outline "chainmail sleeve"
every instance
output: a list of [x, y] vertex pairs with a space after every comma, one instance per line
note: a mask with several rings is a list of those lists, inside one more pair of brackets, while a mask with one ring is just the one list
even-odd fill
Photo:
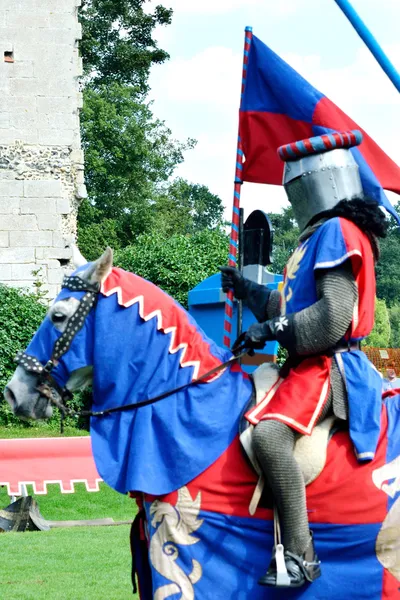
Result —
[[304, 355], [317, 353], [331, 348], [340, 341], [345, 334], [352, 320], [354, 307], [357, 300], [357, 289], [350, 262], [346, 260], [346, 263], [334, 269], [322, 270], [318, 273], [316, 281], [318, 300], [315, 304], [299, 312], [294, 315], [293, 330], [295, 341], [294, 349], [297, 354]]

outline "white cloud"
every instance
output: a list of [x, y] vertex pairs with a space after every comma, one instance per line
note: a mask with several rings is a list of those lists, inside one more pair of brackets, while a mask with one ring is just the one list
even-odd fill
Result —
[[[174, 102], [210, 105], [219, 108], [231, 105], [233, 97], [238, 105], [240, 94], [242, 59], [241, 55], [229, 48], [221, 47], [211, 47], [188, 59], [180, 58], [172, 60], [156, 72], [154, 69], [151, 80], [152, 96], [156, 98], [162, 95], [166, 94], [169, 100]], [[162, 70], [162, 77], [157, 76]]]
[[[207, 48], [191, 57], [174, 59], [153, 71], [151, 81], [152, 95], [155, 100], [155, 113], [166, 120], [176, 136], [183, 138], [190, 136], [198, 139], [197, 147], [188, 154], [176, 173], [191, 181], [204, 184], [221, 197], [226, 208], [226, 218], [231, 219], [231, 211], [241, 75], [242, 54], [226, 47], [217, 46]], [[369, 133], [395, 161], [400, 162], [400, 153], [398, 147], [400, 98], [394, 87], [366, 48], [361, 47], [352, 62], [340, 68], [326, 68], [318, 55], [303, 56], [291, 54], [282, 56], [311, 83], [325, 94]], [[260, 208], [267, 211], [277, 211], [288, 204], [283, 188], [245, 183], [242, 189], [242, 203], [246, 217], [253, 209]], [[396, 64], [400, 58], [400, 43], [384, 48]], [[391, 194], [391, 200], [396, 202], [396, 196]]]
[[[173, 9], [175, 13], [205, 14], [210, 15], [230, 13], [239, 10], [253, 8], [258, 6], [268, 10], [271, 16], [283, 16], [295, 12], [301, 8], [303, 4], [310, 0], [164, 0], [163, 4], [167, 7]], [[151, 3], [155, 4], [156, 0]]]

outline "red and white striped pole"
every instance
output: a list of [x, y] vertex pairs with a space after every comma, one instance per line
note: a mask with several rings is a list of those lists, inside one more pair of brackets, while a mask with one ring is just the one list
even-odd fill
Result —
[[[242, 180], [243, 154], [240, 137], [238, 134], [236, 158], [235, 178], [234, 189], [232, 218], [228, 265], [236, 268], [237, 263], [239, 232], [240, 200]], [[231, 344], [232, 323], [233, 309], [233, 291], [229, 290], [226, 297], [225, 307], [224, 328], [223, 343], [225, 347], [230, 348]], [[245, 27], [245, 36], [243, 60], [242, 80], [241, 97], [243, 97], [246, 81], [247, 73], [247, 67], [252, 37], [252, 27]]]

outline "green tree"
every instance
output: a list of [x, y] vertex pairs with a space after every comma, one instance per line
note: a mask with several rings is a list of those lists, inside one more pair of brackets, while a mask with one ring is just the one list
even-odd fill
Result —
[[169, 294], [187, 308], [187, 295], [192, 288], [207, 277], [218, 272], [218, 266], [226, 262], [228, 251], [228, 236], [220, 230], [209, 230], [205, 229], [190, 235], [175, 234], [169, 237], [164, 237], [155, 233], [139, 236], [133, 245], [116, 252], [114, 263], [118, 266], [135, 273], [151, 281]]
[[390, 347], [395, 348], [400, 348], [400, 304], [394, 304], [389, 307], [389, 316], [391, 333], [390, 338]]
[[203, 229], [214, 229], [222, 225], [223, 206], [220, 198], [214, 194], [204, 185], [193, 184], [181, 178], [177, 178], [163, 190], [158, 195], [152, 208], [154, 215], [154, 229], [167, 235], [172, 235], [176, 233], [194, 233]]
[[387, 238], [380, 240], [380, 258], [376, 266], [377, 282], [377, 293], [378, 297], [386, 300], [389, 307], [398, 302], [400, 295], [400, 228], [392, 219]]
[[184, 145], [172, 139], [170, 130], [160, 121], [153, 117], [149, 105], [140, 100], [132, 87], [114, 83], [95, 89], [89, 87], [84, 91], [85, 103], [81, 112], [82, 134], [82, 143], [85, 153], [85, 171], [89, 194], [89, 199], [83, 202], [79, 212], [78, 243], [91, 237], [94, 225], [105, 224], [108, 233], [112, 232], [111, 238], [107, 242], [117, 247], [129, 244], [137, 234], [150, 230], [154, 212], [151, 208], [157, 195], [158, 187], [167, 181], [175, 168], [183, 159], [183, 150], [193, 146], [193, 140]]
[[172, 17], [172, 10], [159, 5], [155, 7], [153, 12], [143, 10], [147, 0], [83, 0], [79, 12], [79, 18], [82, 25], [82, 39], [79, 45], [83, 61], [84, 75], [84, 83], [90, 82], [94, 87], [115, 82], [132, 85], [140, 92], [146, 92], [148, 88], [147, 83], [150, 68], [152, 64], [160, 64], [170, 57], [165, 51], [159, 48], [153, 37], [154, 27], [161, 25], [170, 25]]
[[294, 218], [292, 207], [290, 206], [284, 209], [282, 213], [268, 213], [273, 227], [273, 250], [272, 254], [273, 262], [268, 269], [276, 273], [281, 274], [289, 258], [298, 245], [299, 236], [300, 232]]
[[375, 322], [374, 327], [370, 335], [366, 338], [365, 343], [368, 346], [380, 348], [385, 348], [389, 347], [391, 333], [389, 317], [389, 313], [385, 302], [385, 300], [376, 298], [375, 315]]
[[84, 34], [80, 46], [84, 66], [83, 89], [84, 106], [81, 113], [82, 142], [85, 153], [85, 173], [89, 196], [81, 205], [78, 217], [78, 242], [83, 253], [92, 260], [106, 244], [116, 249], [132, 243], [138, 235], [153, 230], [167, 234], [194, 232], [204, 227], [214, 227], [219, 224], [223, 210], [220, 199], [203, 186], [189, 183], [181, 179], [169, 182], [174, 170], [183, 160], [183, 152], [195, 145], [194, 139], [181, 143], [173, 139], [171, 132], [164, 123], [153, 116], [150, 104], [147, 100], [149, 70], [153, 64], [163, 63], [169, 55], [158, 46], [152, 35], [156, 26], [171, 24], [172, 10], [159, 5], [151, 12], [143, 10], [147, 0], [84, 0], [79, 12]]

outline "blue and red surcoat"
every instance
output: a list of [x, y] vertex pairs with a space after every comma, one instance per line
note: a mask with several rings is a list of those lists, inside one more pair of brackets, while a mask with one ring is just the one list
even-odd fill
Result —
[[[324, 354], [307, 357], [284, 378], [280, 378], [259, 404], [245, 415], [254, 426], [261, 420], [271, 419], [283, 422], [302, 434], [310, 435], [328, 399], [330, 388], [330, 374], [332, 360], [336, 360], [345, 383], [348, 397], [350, 434], [358, 460], [371, 460], [374, 456], [380, 429], [382, 378], [363, 352], [359, 350], [351, 350], [330, 356]], [[317, 303], [316, 271], [334, 268], [350, 260], [358, 294], [351, 323], [343, 341], [354, 347], [354, 343], [363, 340], [373, 329], [376, 285], [375, 281], [374, 260], [371, 244], [367, 236], [352, 222], [339, 216], [323, 223], [312, 236], [299, 245], [288, 262], [284, 274], [284, 282], [281, 294], [281, 316], [291, 315]]]

